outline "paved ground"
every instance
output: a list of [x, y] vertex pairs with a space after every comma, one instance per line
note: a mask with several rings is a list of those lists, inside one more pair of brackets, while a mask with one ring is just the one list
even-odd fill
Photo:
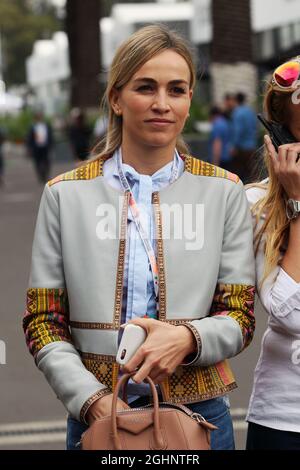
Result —
[[[25, 303], [25, 295], [28, 279], [32, 240], [37, 210], [43, 186], [38, 184], [30, 162], [24, 155], [22, 149], [14, 148], [6, 155], [6, 185], [0, 192], [0, 315], [0, 351], [5, 342], [6, 365], [0, 365], [0, 449], [64, 449], [66, 412], [46, 382], [43, 376], [35, 367], [33, 361], [26, 348], [21, 325], [21, 321]], [[250, 348], [241, 355], [231, 361], [239, 386], [231, 395], [231, 401], [237, 448], [243, 449], [245, 441], [245, 428], [244, 417], [249, 398], [254, 367], [258, 357], [260, 340], [265, 325], [266, 315], [258, 307], [256, 337]], [[73, 167], [72, 162], [56, 162], [52, 171], [53, 176]]]

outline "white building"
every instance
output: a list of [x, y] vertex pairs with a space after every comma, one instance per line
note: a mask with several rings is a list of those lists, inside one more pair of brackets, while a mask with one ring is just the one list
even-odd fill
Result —
[[[117, 46], [127, 37], [142, 26], [155, 22], [161, 22], [179, 30], [194, 44], [202, 46], [209, 45], [212, 39], [213, 31], [211, 17], [211, 0], [192, 0], [188, 2], [165, 1], [156, 3], [128, 4], [115, 4], [112, 9], [111, 16], [100, 21], [100, 27], [102, 38], [102, 49], [103, 65], [106, 69], [110, 64]], [[300, 0], [251, 0], [252, 31], [254, 36], [255, 50], [255, 60], [260, 61], [267, 60], [278, 55], [278, 52], [287, 50], [300, 43]], [[227, 7], [230, 8], [230, 0]]]
[[[275, 56], [278, 52], [287, 50], [300, 43], [300, 0], [251, 0], [251, 16], [252, 28], [255, 44], [255, 57], [258, 61], [263, 60], [267, 60]], [[212, 41], [213, 31], [211, 17], [211, 0], [192, 0], [194, 10], [191, 25], [191, 38], [194, 43], [199, 44], [208, 44]]]
[[67, 35], [63, 32], [56, 32], [51, 40], [40, 40], [35, 42], [32, 54], [26, 61], [27, 82], [34, 93], [33, 104], [35, 107], [42, 108], [46, 114], [51, 115], [58, 113], [65, 108], [68, 103], [69, 95], [69, 87], [68, 83], [70, 76], [70, 71], [68, 53], [68, 42]]
[[192, 2], [179, 2], [165, 1], [157, 3], [125, 4], [117, 4], [113, 5], [110, 18], [103, 18], [100, 22], [102, 63], [104, 68], [108, 68], [111, 62], [117, 47], [136, 30], [150, 23], [164, 23], [180, 32], [185, 36], [190, 39], [190, 26], [194, 12], [194, 6]]
[[[209, 59], [209, 46], [211, 42], [213, 33], [211, 17], [211, 0], [193, 0], [186, 2], [171, 0], [161, 0], [155, 3], [127, 4], [116, 4], [112, 7], [111, 16], [100, 21], [102, 64], [105, 70], [109, 68], [116, 49], [122, 41], [135, 31], [146, 24], [158, 22], [166, 24], [170, 27], [179, 31], [203, 51], [203, 55]], [[273, 67], [278, 62], [278, 58], [300, 44], [300, 0], [251, 0], [252, 27], [254, 43], [254, 54], [255, 62], [267, 70]], [[65, 32], [55, 33], [52, 40], [42, 40], [35, 43], [32, 55], [28, 59], [26, 64], [27, 72], [27, 80], [35, 95], [35, 105], [42, 106], [47, 114], [54, 114], [64, 108], [68, 102], [70, 71], [68, 55], [68, 41]]]
[[[116, 49], [122, 41], [139, 28], [150, 23], [161, 22], [178, 31], [200, 49], [202, 63], [206, 72], [199, 91], [202, 99], [208, 100], [211, 93], [215, 102], [221, 102], [224, 93], [229, 92], [241, 91], [245, 92], [251, 102], [255, 102], [257, 95], [257, 80], [276, 65], [280, 59], [298, 53], [297, 48], [300, 44], [300, 0], [251, 0], [251, 18], [254, 50], [253, 57], [255, 65], [251, 64], [251, 56], [248, 62], [229, 64], [210, 64], [210, 45], [213, 38], [213, 28], [211, 14], [212, 0], [191, 0], [187, 2], [161, 0], [157, 3], [127, 4], [116, 4], [112, 7], [111, 16], [100, 21], [100, 25], [102, 44], [102, 62], [104, 69], [108, 69]], [[206, 79], [209, 75], [211, 79], [209, 83]], [[227, 7], [230, 8], [230, 0]]]

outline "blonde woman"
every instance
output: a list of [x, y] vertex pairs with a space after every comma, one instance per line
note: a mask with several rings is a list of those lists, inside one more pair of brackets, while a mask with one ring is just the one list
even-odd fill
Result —
[[[235, 175], [189, 156], [181, 136], [188, 115], [195, 83], [195, 71], [191, 54], [183, 39], [163, 26], [149, 26], [134, 33], [116, 52], [110, 71], [106, 93], [109, 120], [106, 138], [100, 154], [80, 168], [59, 176], [46, 185], [41, 203], [34, 240], [31, 275], [24, 326], [30, 351], [52, 387], [69, 412], [67, 439], [67, 449], [74, 449], [87, 426], [99, 417], [110, 415], [113, 390], [121, 372], [115, 360], [123, 324], [130, 321], [144, 328], [147, 334], [145, 342], [126, 366], [125, 370], [134, 371], [139, 367], [130, 385], [128, 401], [133, 408], [149, 402], [149, 389], [143, 381], [148, 374], [155, 382], [164, 401], [187, 404], [193, 412], [200, 413], [219, 428], [212, 436], [212, 449], [234, 449], [234, 442], [227, 393], [237, 386], [226, 359], [238, 354], [250, 343], [254, 329], [253, 305], [254, 293], [254, 263], [251, 216], [242, 183]], [[118, 407], [122, 409], [129, 406], [120, 399]]]
[[280, 146], [277, 153], [269, 136], [265, 135], [266, 159], [269, 178], [258, 185], [252, 185], [246, 192], [251, 205], [254, 219], [257, 287], [260, 298], [268, 314], [268, 327], [263, 337], [260, 357], [255, 371], [254, 384], [247, 419], [249, 423], [247, 445], [247, 449], [277, 449], [300, 450], [300, 413], [299, 402], [300, 370], [299, 366], [300, 336], [300, 207], [300, 110], [299, 97], [300, 59], [296, 58], [284, 63], [275, 70], [271, 81], [268, 85], [265, 97], [265, 111], [268, 119], [285, 126], [295, 138], [297, 142]]

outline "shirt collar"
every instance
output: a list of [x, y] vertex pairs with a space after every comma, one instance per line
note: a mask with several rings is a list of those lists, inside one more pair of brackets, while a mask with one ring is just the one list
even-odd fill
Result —
[[[178, 153], [179, 152], [174, 152], [174, 156], [173, 160], [165, 165], [161, 168], [156, 171], [153, 175], [151, 175], [152, 182], [160, 182], [158, 183], [168, 182], [170, 178], [174, 161], [177, 159], [177, 165], [183, 164], [183, 162]], [[134, 180], [139, 181], [140, 174], [130, 165], [122, 162], [122, 166], [125, 176], [133, 179]], [[112, 159], [114, 163], [113, 172], [113, 176], [119, 177], [117, 165], [117, 150], [113, 153]]]

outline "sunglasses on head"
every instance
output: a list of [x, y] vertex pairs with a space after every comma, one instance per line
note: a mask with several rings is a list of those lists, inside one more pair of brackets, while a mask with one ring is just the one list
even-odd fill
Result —
[[294, 59], [284, 63], [275, 69], [272, 78], [272, 85], [273, 89], [280, 91], [292, 91], [300, 86], [300, 55]]

